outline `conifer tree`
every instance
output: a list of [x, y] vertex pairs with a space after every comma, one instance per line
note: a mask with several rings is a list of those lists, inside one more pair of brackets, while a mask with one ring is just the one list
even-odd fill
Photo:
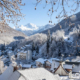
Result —
[[35, 45], [33, 41], [32, 48], [32, 53], [35, 49]]
[[50, 30], [48, 30], [47, 39], [46, 48], [47, 50], [48, 55], [49, 54], [49, 50], [50, 44]]
[[39, 53], [39, 46], [37, 45], [36, 49], [36, 53]]

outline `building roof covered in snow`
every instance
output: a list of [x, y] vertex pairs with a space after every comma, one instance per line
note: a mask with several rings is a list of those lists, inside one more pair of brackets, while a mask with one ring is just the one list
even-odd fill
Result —
[[36, 60], [36, 61], [41, 63], [44, 64], [44, 61], [48, 60], [46, 59], [40, 58]]
[[20, 64], [21, 67], [26, 68], [31, 68], [31, 64]]
[[36, 68], [34, 69], [29, 69], [21, 70], [17, 70], [23, 75], [24, 75], [25, 78], [29, 80], [60, 80], [59, 76], [57, 74], [56, 76], [51, 73], [45, 69], [43, 68]]
[[0, 80], [8, 80], [11, 75], [12, 75], [13, 71], [13, 67], [11, 66], [9, 66], [4, 72], [1, 76], [0, 74]]
[[63, 67], [65, 69], [72, 69], [72, 65], [64, 64]]
[[51, 58], [47, 60], [51, 63], [52, 63], [53, 59], [55, 61], [60, 61], [60, 59], [55, 58]]
[[60, 80], [60, 77], [58, 75], [54, 75], [45, 69], [43, 68], [42, 68], [28, 69], [15, 71], [13, 73], [13, 67], [11, 66], [9, 66], [5, 72], [1, 75], [0, 76], [0, 80]]

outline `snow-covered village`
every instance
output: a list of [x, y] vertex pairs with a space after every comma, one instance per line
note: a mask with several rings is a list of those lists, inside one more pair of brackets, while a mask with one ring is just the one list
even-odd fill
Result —
[[[80, 80], [80, 10], [79, 6], [80, 4], [80, 0], [55, 0], [10, 0], [0, 0], [0, 80]], [[22, 18], [25, 18], [23, 21]], [[74, 6], [72, 5], [73, 3], [74, 5]], [[22, 15], [25, 14], [27, 15]], [[43, 10], [42, 8], [43, 6]]]

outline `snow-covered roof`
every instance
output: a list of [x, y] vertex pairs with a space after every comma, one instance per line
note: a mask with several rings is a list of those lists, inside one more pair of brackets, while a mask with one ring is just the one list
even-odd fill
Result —
[[11, 66], [9, 66], [4, 72], [1, 76], [0, 74], [0, 80], [9, 80], [9, 77], [12, 75], [13, 71], [13, 67]]
[[23, 64], [22, 67], [27, 68], [31, 68], [31, 64]]
[[[3, 75], [4, 73], [0, 76], [0, 80], [25, 80], [25, 78], [23, 76], [21, 76], [21, 74], [18, 71], [13, 72], [11, 69], [9, 70], [11, 72], [6, 72], [6, 74], [5, 75]], [[10, 68], [10, 67], [9, 67]], [[10, 70], [11, 70], [11, 71]]]
[[59, 59], [55, 58], [51, 58], [48, 60], [51, 64], [53, 60], [56, 61], [61, 61]]
[[44, 80], [42, 79], [49, 80], [60, 80], [60, 77], [58, 75], [54, 75], [45, 69], [44, 68], [40, 68], [30, 69], [20, 70], [13, 72], [13, 67], [11, 66], [10, 65], [2, 75], [0, 75], [0, 80]]
[[70, 65], [64, 64], [63, 67], [65, 69], [72, 69], [72, 65]]
[[72, 74], [70, 79], [69, 76], [60, 76], [61, 80], [80, 80], [80, 74], [78, 73], [74, 74]]
[[60, 78], [57, 74], [56, 76], [51, 73], [45, 69], [43, 68], [36, 68], [34, 69], [29, 69], [21, 70], [17, 70], [28, 80], [45, 80], [43, 79], [48, 80], [60, 80]]
[[48, 60], [46, 59], [40, 58], [35, 61], [40, 62], [43, 64], [44, 64], [44, 61]]
[[52, 58], [52, 60], [59, 61], [61, 60], [57, 58]]
[[[25, 80], [24, 78], [20, 79], [19, 79], [20, 77], [20, 73], [18, 71], [14, 71], [16, 72], [13, 72], [9, 78], [5, 80]], [[22, 77], [22, 76], [21, 75], [21, 77]]]
[[51, 64], [52, 62], [52, 58], [48, 60], [46, 61], [49, 61]]
[[60, 61], [60, 60], [56, 58], [53, 58], [47, 59], [40, 58], [35, 61], [40, 62], [43, 64], [44, 64], [44, 61], [49, 61], [51, 64], [53, 60], [56, 61]]

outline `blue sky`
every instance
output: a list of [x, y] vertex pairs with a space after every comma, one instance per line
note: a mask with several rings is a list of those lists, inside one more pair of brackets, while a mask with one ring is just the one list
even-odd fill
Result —
[[[35, 8], [34, 10], [36, 3], [35, 5], [36, 1], [37, 0], [23, 0], [23, 3], [25, 3], [25, 6], [22, 6], [21, 9], [22, 9], [21, 12], [26, 15], [25, 16], [24, 18], [26, 19], [23, 19], [17, 24], [22, 25], [26, 25], [28, 23], [32, 23], [37, 25], [38, 26], [45, 25], [49, 23], [50, 18], [47, 14], [48, 9], [51, 8], [51, 5], [47, 5], [44, 10], [43, 8], [45, 5], [45, 3], [43, 2], [37, 5], [36, 11]], [[58, 20], [55, 18], [60, 10], [61, 10], [61, 8], [56, 12], [54, 13], [52, 17], [52, 21], [53, 23], [51, 24], [57, 23]], [[10, 23], [8, 24], [12, 27], [14, 27], [14, 24]], [[68, 15], [70, 15], [74, 14], [72, 13], [70, 14]], [[79, 12], [79, 8], [78, 11], [75, 13]], [[67, 7], [66, 9], [68, 9]], [[46, 0], [44, 0], [44, 1], [45, 1]], [[71, 4], [71, 3], [70, 2], [70, 4]], [[75, 6], [74, 5], [74, 7], [75, 7]]]

